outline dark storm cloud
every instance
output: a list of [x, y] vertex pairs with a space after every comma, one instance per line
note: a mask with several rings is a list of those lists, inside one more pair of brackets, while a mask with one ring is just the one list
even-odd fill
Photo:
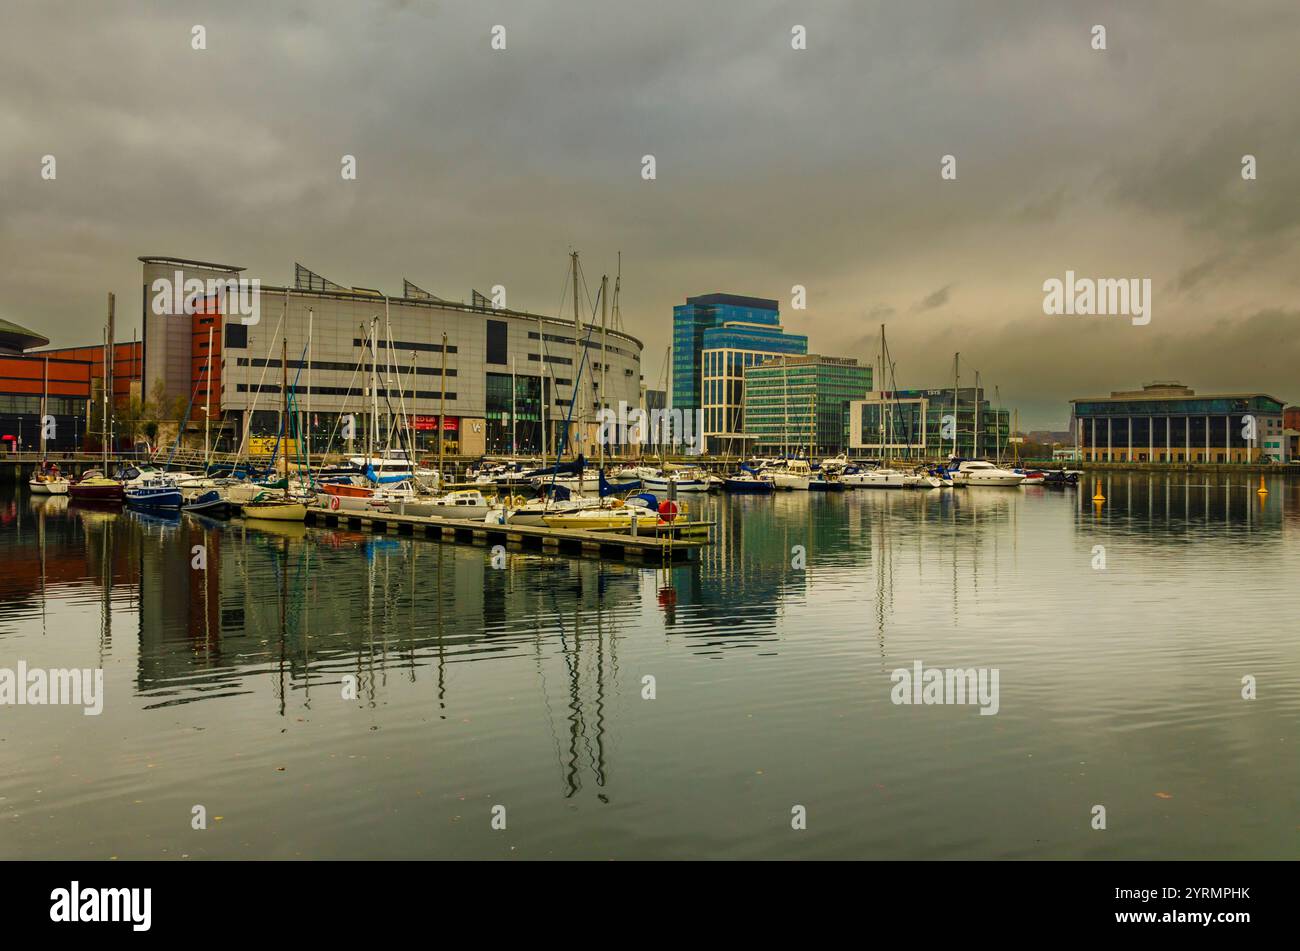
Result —
[[[1144, 376], [1200, 376], [1201, 388], [1217, 388], [1241, 366], [1265, 389], [1286, 390], [1290, 379], [1232, 340], [1258, 340], [1262, 331], [1215, 336], [1214, 327], [1273, 321], [1283, 337], [1297, 289], [1292, 245], [1300, 212], [1300, 110], [1293, 98], [1300, 7], [1286, 0], [1226, 6], [1207, 3], [865, 2], [484, 2], [89, 3], [9, 1], [0, 46], [0, 316], [45, 329], [58, 344], [97, 340], [106, 290], [119, 292], [119, 315], [140, 313], [138, 254], [166, 253], [245, 265], [266, 281], [289, 281], [295, 259], [339, 282], [398, 290], [403, 275], [447, 298], [502, 282], [513, 306], [554, 311], [570, 246], [579, 248], [591, 282], [623, 253], [624, 322], [647, 343], [646, 379], [657, 380], [674, 304], [691, 294], [722, 290], [788, 300], [793, 284], [808, 287], [808, 310], [782, 316], [817, 351], [869, 356], [886, 321], [902, 385], [930, 385], [950, 372], [952, 350], [988, 354], [1007, 393], [1042, 411], [1030, 424], [1060, 425], [1071, 373], [1089, 372], [1093, 391], [1132, 384], [1111, 360], [1082, 368], [1077, 336], [1041, 317], [1041, 282], [1065, 272], [1151, 277], [1159, 292]], [[1258, 155], [1259, 180], [1240, 181], [1240, 156]], [[1107, 25], [1108, 50], [1089, 48], [1092, 24]], [[339, 179], [342, 155], [357, 156], [358, 181]], [[57, 181], [39, 179], [42, 155], [58, 157]], [[958, 180], [940, 180], [940, 156], [956, 156]], [[790, 49], [791, 25], [807, 27], [808, 50]], [[190, 49], [192, 25], [207, 27], [208, 50]], [[489, 49], [493, 25], [507, 27], [507, 51]], [[658, 179], [640, 179], [642, 155], [656, 156]], [[960, 309], [934, 295], [960, 283]], [[913, 303], [930, 298], [924, 321], [911, 321]]]
[[915, 304], [910, 310], [914, 313], [919, 313], [934, 310], [942, 307], [948, 303], [951, 289], [953, 285], [948, 284], [931, 293]]

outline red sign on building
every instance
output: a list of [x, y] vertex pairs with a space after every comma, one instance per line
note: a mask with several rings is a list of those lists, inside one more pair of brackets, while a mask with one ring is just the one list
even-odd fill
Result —
[[[436, 415], [414, 415], [412, 419], [412, 429], [416, 431], [436, 431], [438, 418]], [[446, 417], [443, 428], [443, 432], [457, 432], [459, 427], [459, 417]]]

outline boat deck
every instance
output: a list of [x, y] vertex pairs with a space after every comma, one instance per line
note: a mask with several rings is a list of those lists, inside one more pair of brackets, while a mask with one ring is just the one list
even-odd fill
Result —
[[309, 525], [365, 527], [377, 532], [395, 531], [402, 534], [420, 534], [449, 541], [473, 544], [540, 548], [544, 552], [578, 554], [601, 557], [616, 555], [631, 559], [687, 560], [708, 542], [713, 522], [683, 522], [679, 526], [641, 529], [636, 536], [617, 530], [566, 529], [512, 524], [499, 525], [476, 521], [378, 513], [369, 514], [331, 511], [309, 507], [306, 520]]

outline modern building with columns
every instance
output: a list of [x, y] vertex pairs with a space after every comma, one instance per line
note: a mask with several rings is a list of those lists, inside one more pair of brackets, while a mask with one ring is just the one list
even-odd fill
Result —
[[[635, 409], [641, 401], [641, 342], [624, 332], [583, 323], [576, 336], [574, 320], [495, 307], [487, 297], [474, 291], [471, 303], [445, 300], [405, 280], [400, 294], [337, 284], [296, 264], [292, 285], [257, 284], [255, 315], [248, 313], [254, 276], [237, 266], [162, 256], [145, 256], [143, 263], [143, 376], [146, 395], [161, 387], [167, 397], [192, 404], [187, 429], [193, 434], [210, 429], [216, 451], [234, 451], [246, 436], [273, 436], [278, 431], [285, 362], [301, 432], [310, 434], [314, 453], [365, 450], [371, 417], [377, 418], [376, 447], [387, 445], [389, 419], [407, 417], [420, 453], [436, 452], [440, 430], [448, 455], [538, 454], [544, 425], [550, 454], [563, 439], [567, 455], [597, 450], [599, 403], [616, 410], [622, 400]], [[354, 439], [342, 444], [340, 417], [355, 417]], [[378, 362], [373, 389], [371, 363]]]
[[1249, 463], [1285, 461], [1283, 430], [1284, 402], [1263, 393], [1221, 394], [1199, 394], [1177, 382], [1156, 382], [1135, 391], [1112, 392], [1110, 396], [1073, 399], [1073, 425], [1081, 460], [1144, 463]]

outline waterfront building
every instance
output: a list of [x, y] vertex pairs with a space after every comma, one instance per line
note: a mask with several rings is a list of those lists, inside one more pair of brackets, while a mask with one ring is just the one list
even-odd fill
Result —
[[[164, 256], [142, 256], [144, 293], [143, 372], [147, 393], [160, 381], [168, 396], [193, 401], [190, 430], [201, 430], [207, 393], [211, 391], [214, 446], [233, 451], [245, 435], [272, 435], [279, 430], [282, 340], [287, 340], [289, 382], [294, 392], [300, 432], [310, 435], [314, 452], [365, 449], [372, 410], [378, 405], [377, 447], [386, 444], [388, 418], [406, 416], [418, 451], [436, 452], [440, 430], [446, 454], [539, 453], [545, 425], [547, 450], [596, 454], [602, 386], [605, 407], [640, 404], [642, 343], [625, 332], [610, 330], [603, 337], [599, 327], [583, 324], [576, 340], [573, 320], [496, 307], [476, 291], [470, 304], [441, 299], [406, 280], [400, 295], [334, 283], [297, 264], [292, 286], [260, 285], [255, 320], [230, 292], [182, 309], [169, 305], [165, 292], [177, 284], [253, 280], [243, 267]], [[342, 442], [340, 421], [354, 417], [354, 439]], [[379, 369], [372, 394], [371, 362], [377, 358]]]
[[[43, 414], [54, 418], [53, 438], [46, 440], [45, 449], [51, 452], [68, 452], [86, 449], [99, 451], [102, 426], [100, 421], [103, 399], [105, 346], [48, 349], [49, 339], [41, 334], [0, 318], [0, 451], [40, 451]], [[112, 379], [114, 406], [120, 410], [132, 394], [138, 395], [142, 349], [138, 343], [120, 343], [113, 348]], [[130, 439], [117, 429], [117, 447], [129, 446]]]
[[851, 454], [867, 458], [942, 458], [957, 455], [963, 457], [990, 457], [1007, 454], [1010, 431], [1010, 411], [989, 404], [983, 387], [959, 387], [946, 388], [873, 391], [864, 399], [852, 402], [849, 408], [849, 445]]
[[1263, 393], [1200, 394], [1176, 382], [1156, 382], [1136, 391], [1114, 391], [1107, 397], [1072, 399], [1074, 429], [1083, 461], [1199, 463], [1240, 463], [1285, 460], [1283, 402]]
[[743, 428], [748, 450], [761, 455], [778, 454], [807, 454], [811, 445], [814, 454], [835, 454], [847, 449], [849, 433], [848, 409], [851, 402], [865, 397], [872, 388], [872, 368], [858, 363], [857, 359], [809, 355], [772, 357], [744, 369], [743, 404]]
[[[687, 298], [686, 305], [675, 305], [672, 356], [672, 408], [690, 412], [710, 406], [715, 412], [705, 416], [706, 432], [725, 433], [729, 426], [737, 437], [741, 435], [736, 412], [740, 407], [744, 367], [773, 354], [799, 354], [807, 352], [807, 336], [785, 334], [780, 322], [777, 300], [717, 293]], [[714, 352], [706, 361], [706, 351]], [[734, 408], [729, 417], [727, 407]]]

